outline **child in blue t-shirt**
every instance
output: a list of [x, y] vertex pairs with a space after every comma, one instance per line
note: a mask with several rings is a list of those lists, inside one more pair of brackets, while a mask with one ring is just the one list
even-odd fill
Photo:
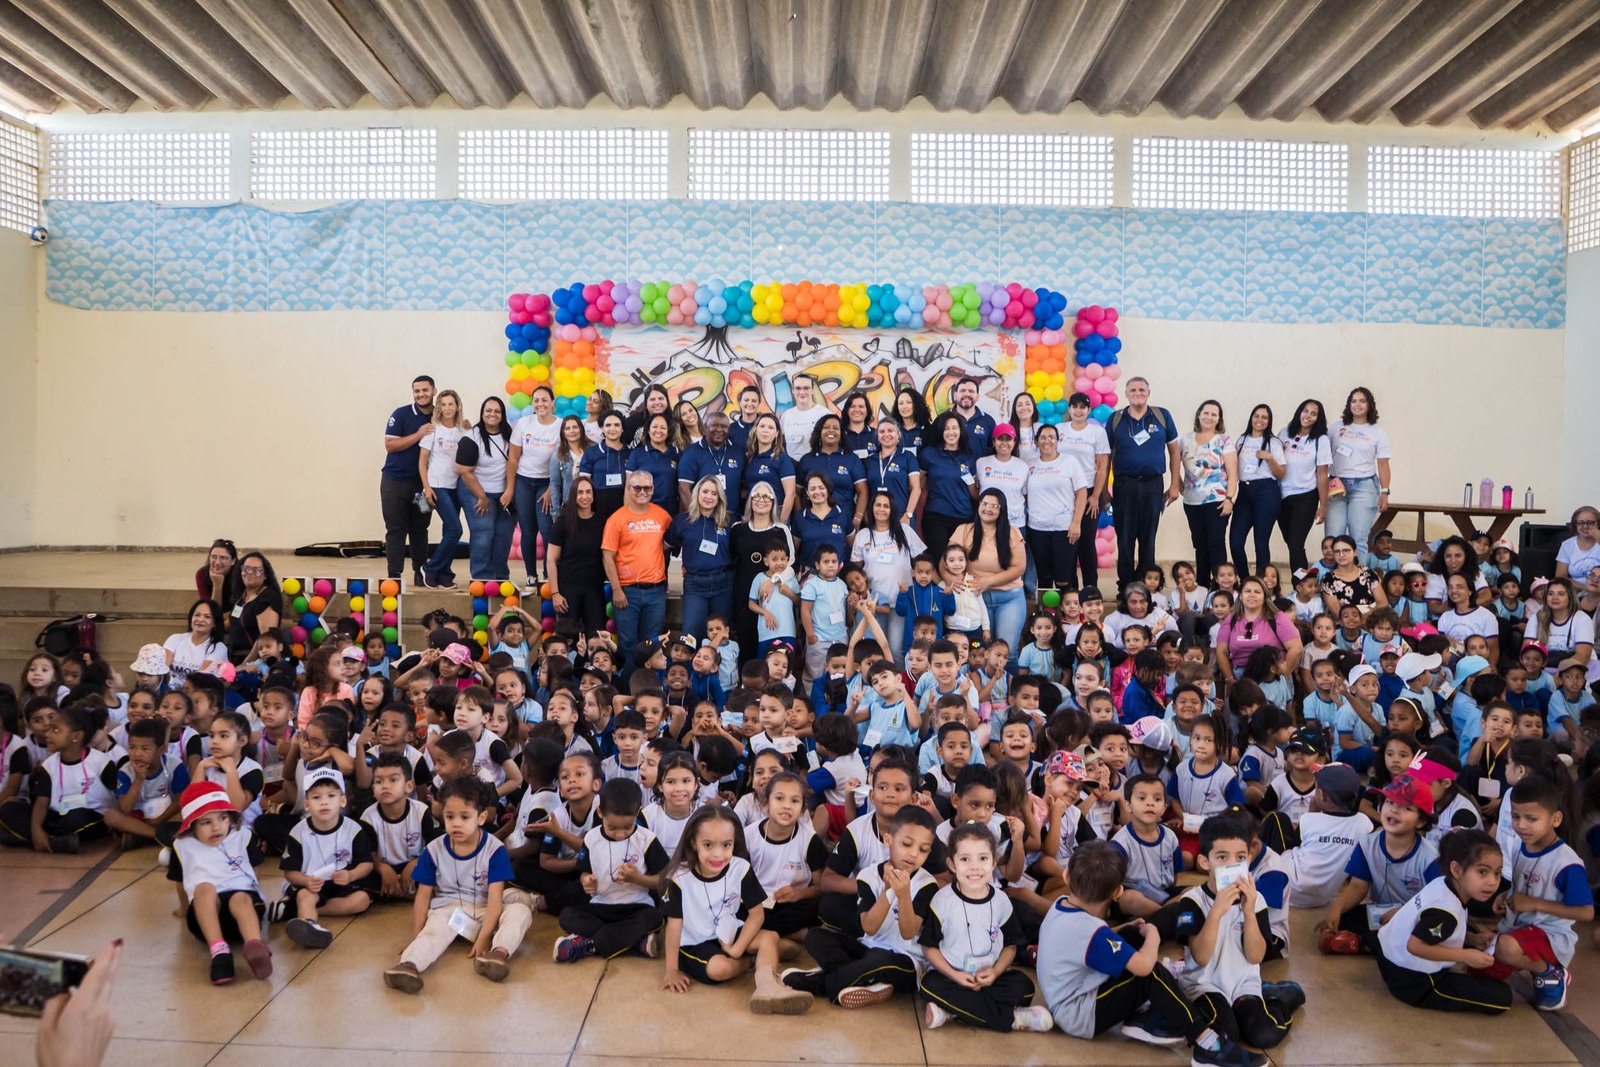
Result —
[[805, 662], [808, 674], [813, 677], [820, 675], [825, 667], [830, 646], [847, 640], [846, 612], [847, 586], [838, 576], [841, 563], [837, 549], [830, 544], [818, 548], [815, 559], [815, 572], [806, 578], [800, 592], [801, 624], [805, 634]]
[[487, 628], [491, 654], [502, 652], [510, 655], [514, 667], [524, 672], [528, 670], [531, 649], [527, 639], [528, 634], [540, 629], [531, 617], [519, 607], [503, 607], [489, 621]]
[[758, 655], [764, 657], [774, 642], [782, 641], [793, 648], [796, 636], [795, 606], [799, 600], [799, 589], [789, 569], [789, 553], [786, 546], [779, 544], [769, 548], [764, 557], [765, 572], [755, 577], [748, 592], [749, 609], [757, 616]]

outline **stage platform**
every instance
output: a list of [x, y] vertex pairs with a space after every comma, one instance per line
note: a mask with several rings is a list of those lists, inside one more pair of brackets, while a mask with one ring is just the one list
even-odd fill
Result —
[[[55, 619], [92, 611], [109, 617], [98, 628], [98, 647], [112, 664], [124, 672], [143, 643], [160, 643], [185, 627], [185, 614], [197, 596], [192, 576], [205, 559], [205, 549], [105, 551], [35, 550], [0, 553], [0, 678], [14, 685], [41, 629]], [[291, 549], [263, 549], [281, 580], [287, 577], [382, 580], [386, 569], [384, 560], [296, 557]], [[405, 643], [420, 643], [424, 638], [417, 620], [431, 609], [444, 608], [469, 619], [472, 615], [468, 586], [463, 582], [454, 590], [411, 588], [408, 581], [401, 597], [402, 638]], [[345, 598], [341, 592], [325, 615], [330, 623], [342, 615]], [[675, 595], [669, 599], [668, 622], [679, 617]], [[520, 561], [511, 562], [518, 588], [524, 575]], [[679, 585], [674, 567], [669, 589], [674, 595]]]

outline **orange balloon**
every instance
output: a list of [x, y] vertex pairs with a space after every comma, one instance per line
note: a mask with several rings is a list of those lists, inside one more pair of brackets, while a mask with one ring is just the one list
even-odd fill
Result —
[[314, 613], [320, 614], [326, 609], [327, 603], [325, 598], [318, 596], [312, 596], [308, 602], [309, 610]]
[[799, 290], [797, 285], [793, 283], [787, 283], [781, 286], [781, 294], [786, 304], [792, 303]]
[[811, 323], [811, 319], [808, 311], [801, 310], [797, 318], [796, 325], [803, 327], [808, 327]]
[[841, 302], [835, 287], [830, 287], [829, 291], [826, 295], [823, 300], [824, 307], [830, 312], [837, 311], [841, 304]]
[[798, 311], [794, 303], [790, 302], [786, 302], [782, 309], [783, 322], [795, 322], [798, 317]]
[[400, 584], [397, 580], [391, 579], [384, 579], [380, 585], [380, 591], [381, 595], [386, 597], [399, 595], [400, 590]]
[[513, 394], [519, 392], [524, 388], [523, 384], [513, 379], [507, 379], [505, 386], [508, 394]]
[[469, 586], [470, 595], [474, 597], [479, 597], [484, 595], [485, 586], [483, 581], [472, 581]]
[[517, 607], [520, 602], [518, 597], [514, 596], [510, 596], [503, 599], [503, 605], [507, 607]]
[[800, 291], [809, 293], [813, 284], [810, 280], [804, 280], [798, 284]]
[[541, 585], [540, 590], [540, 596], [544, 599], [549, 599], [551, 596], [551, 584], [547, 582]]
[[573, 355], [579, 360], [592, 358], [594, 354], [594, 347], [592, 342], [581, 340], [573, 343]]
[[812, 303], [812, 296], [808, 289], [801, 292], [797, 297], [795, 303], [798, 308], [804, 310], [809, 310]]
[[829, 327], [836, 327], [840, 324], [836, 310], [829, 310], [824, 320], [824, 324]]
[[1065, 344], [1059, 344], [1054, 346], [1050, 346], [1049, 351], [1052, 358], [1059, 361], [1065, 361], [1067, 357], [1067, 350]]

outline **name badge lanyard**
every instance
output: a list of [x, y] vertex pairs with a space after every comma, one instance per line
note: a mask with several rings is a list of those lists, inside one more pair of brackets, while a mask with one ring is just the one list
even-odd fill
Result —
[[[87, 764], [87, 751], [78, 765], [82, 773], [82, 785], [80, 795], [86, 797], [90, 786], [90, 776]], [[64, 782], [64, 761], [58, 760], [56, 776], [58, 793], [64, 802], [67, 797]]]

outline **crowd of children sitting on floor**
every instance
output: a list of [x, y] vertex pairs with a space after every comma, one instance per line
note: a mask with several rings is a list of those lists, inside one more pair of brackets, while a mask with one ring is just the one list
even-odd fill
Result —
[[[1195, 1063], [1263, 1063], [1307, 999], [1297, 983], [1262, 978], [1290, 949], [1289, 907], [1319, 911], [1316, 951], [1373, 957], [1385, 988], [1406, 1004], [1447, 1011], [1506, 1012], [1519, 973], [1536, 1008], [1560, 1009], [1600, 866], [1600, 713], [1591, 690], [1592, 657], [1548, 658], [1550, 605], [1581, 606], [1564, 577], [1522, 593], [1513, 565], [1494, 586], [1497, 652], [1480, 632], [1452, 638], [1422, 582], [1397, 563], [1391, 607], [1328, 616], [1312, 570], [1267, 605], [1296, 619], [1304, 648], [1296, 664], [1264, 646], [1237, 673], [1212, 655], [1211, 628], [1232, 610], [1237, 583], [1228, 567], [1203, 591], [1179, 563], [1170, 597], [1155, 573], [1137, 619], [1086, 591], [1032, 617], [1024, 649], [975, 645], [934, 617], [913, 618], [908, 652], [897, 662], [873, 612], [863, 614], [802, 686], [803, 661], [782, 643], [743, 659], [719, 617], [704, 640], [673, 634], [640, 644], [627, 677], [608, 633], [541, 632], [515, 610], [495, 616], [488, 654], [480, 656], [462, 619], [431, 613], [426, 648], [389, 663], [383, 645], [341, 628], [300, 664], [269, 631], [239, 669], [192, 673], [173, 688], [159, 646], [147, 646], [125, 678], [93, 653], [30, 659], [17, 692], [0, 686], [0, 843], [67, 852], [96, 835], [160, 847], [189, 928], [208, 948], [212, 982], [233, 981], [235, 943], [256, 978], [271, 974], [268, 922], [308, 950], [331, 943], [327, 920], [398, 900], [412, 905], [414, 934], [381, 976], [392, 990], [420, 993], [426, 971], [461, 937], [480, 976], [504, 981], [538, 911], [557, 919], [556, 962], [632, 955], [658, 959], [665, 991], [753, 976], [752, 1011], [801, 1014], [819, 997], [849, 1009], [917, 993], [926, 1023], [1189, 1043]], [[284, 876], [283, 896], [268, 901], [255, 870], [271, 856]], [[781, 968], [805, 950], [815, 965]]]

